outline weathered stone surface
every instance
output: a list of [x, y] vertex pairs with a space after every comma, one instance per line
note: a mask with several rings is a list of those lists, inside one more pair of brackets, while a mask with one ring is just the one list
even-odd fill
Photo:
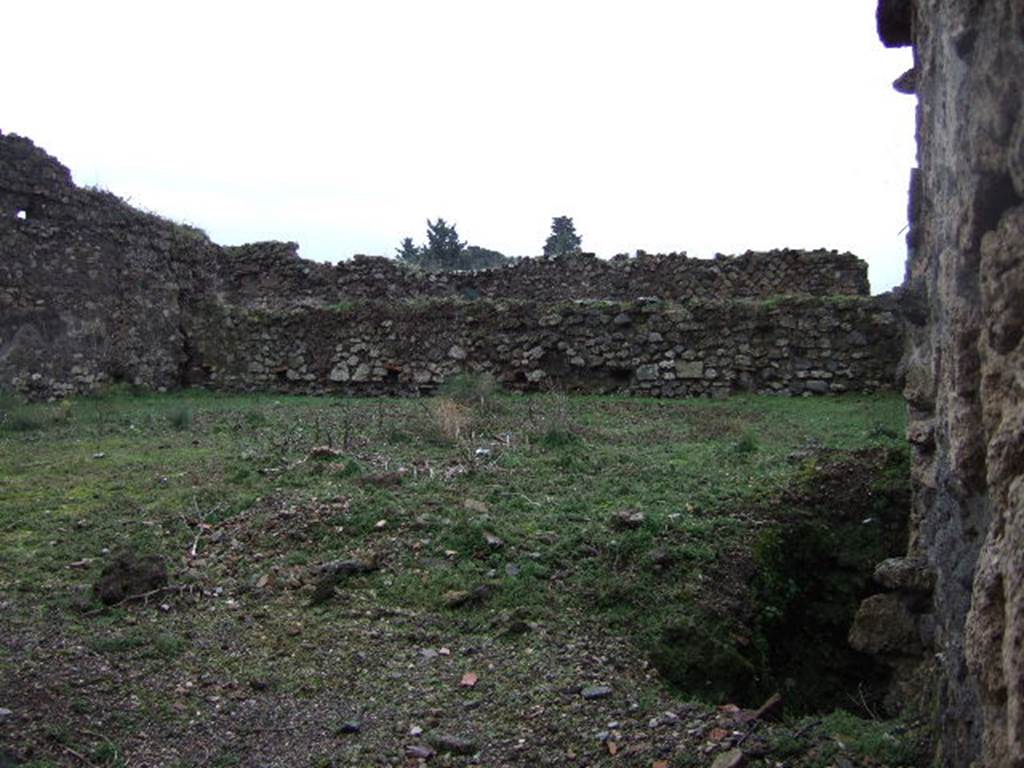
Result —
[[864, 600], [861, 604], [851, 629], [849, 641], [855, 649], [869, 654], [912, 655], [919, 650], [918, 633], [914, 619], [901, 598], [894, 594], [878, 594]]
[[913, 0], [880, 0], [877, 10], [877, 23], [879, 35], [885, 45], [891, 47], [898, 47], [910, 45], [912, 41], [913, 17], [914, 13]]
[[932, 591], [934, 584], [934, 575], [924, 558], [901, 557], [887, 559], [878, 565], [875, 570], [874, 577], [875, 581], [886, 588], [893, 590], [923, 593], [927, 594]]
[[638, 381], [652, 381], [659, 378], [659, 374], [657, 365], [651, 364], [647, 364], [638, 367], [636, 373], [636, 377]]
[[675, 365], [675, 372], [677, 377], [683, 379], [702, 379], [704, 374], [703, 361], [677, 361]]
[[438, 733], [431, 735], [429, 739], [430, 743], [438, 752], [459, 755], [471, 755], [478, 751], [479, 747], [475, 741], [469, 738], [452, 734]]
[[742, 768], [746, 763], [746, 759], [744, 754], [740, 748], [733, 748], [717, 755], [711, 765], [711, 768]]
[[937, 703], [938, 766], [1024, 767], [1024, 513], [1024, 284], [1024, 112], [1020, 107], [1024, 84], [1024, 8], [1018, 0], [881, 0], [878, 13], [879, 31], [886, 45], [914, 44], [919, 170], [912, 174], [907, 282], [901, 302], [906, 318], [905, 382], [910, 407], [914, 494], [910, 555], [934, 566], [934, 632], [941, 669]]
[[[333, 265], [303, 261], [294, 243], [261, 243], [221, 248], [197, 230], [134, 209], [111, 194], [75, 187], [68, 170], [25, 138], [0, 134], [0, 349], [0, 385], [40, 399], [92, 391], [110, 381], [125, 380], [156, 389], [200, 384], [214, 388], [362, 394], [412, 394], [431, 390], [461, 370], [490, 371], [507, 387], [530, 389], [554, 386], [591, 391], [627, 391], [656, 396], [722, 395], [736, 389], [797, 394], [823, 388], [796, 383], [795, 358], [810, 358], [830, 375], [828, 391], [867, 390], [890, 385], [900, 333], [889, 298], [867, 299], [866, 263], [847, 253], [785, 250], [699, 260], [675, 253], [603, 260], [583, 254], [551, 259], [526, 259], [511, 267], [462, 273], [424, 273], [383, 258], [359, 257]], [[859, 298], [843, 305], [823, 297], [839, 294]], [[794, 299], [747, 302], [783, 294]]]

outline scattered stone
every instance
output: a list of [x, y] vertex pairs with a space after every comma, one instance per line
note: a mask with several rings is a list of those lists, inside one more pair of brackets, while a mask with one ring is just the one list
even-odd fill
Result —
[[365, 475], [357, 478], [356, 481], [359, 485], [376, 487], [380, 488], [397, 487], [403, 482], [403, 474], [400, 472], [388, 472]]
[[490, 532], [485, 531], [483, 534], [485, 540], [489, 547], [493, 549], [501, 549], [504, 545], [504, 541], [496, 535]]
[[746, 762], [744, 753], [739, 748], [734, 748], [722, 753], [717, 756], [712, 764], [711, 768], [741, 768]]
[[611, 696], [613, 691], [610, 686], [602, 685], [597, 685], [584, 688], [581, 693], [582, 697], [587, 700], [596, 700], [606, 698]]
[[316, 446], [311, 449], [308, 456], [313, 459], [327, 459], [338, 458], [344, 455], [343, 451], [325, 445], [323, 446]]
[[445, 606], [449, 608], [455, 608], [483, 602], [491, 596], [491, 588], [487, 585], [480, 585], [471, 590], [453, 590], [445, 593], [443, 599]]
[[308, 604], [311, 607], [322, 605], [334, 598], [337, 593], [336, 588], [338, 578], [332, 575], [328, 575], [319, 581], [310, 597]]
[[375, 558], [371, 559], [352, 559], [331, 561], [312, 568], [311, 572], [314, 577], [320, 577], [310, 598], [308, 605], [312, 607], [324, 604], [334, 598], [337, 593], [336, 588], [343, 579], [349, 576], [365, 574], [379, 570], [379, 565]]
[[676, 559], [674, 554], [666, 548], [662, 547], [658, 547], [647, 552], [646, 560], [653, 570], [661, 570], [673, 564]]
[[789, 464], [800, 464], [812, 458], [817, 454], [814, 450], [801, 449], [799, 450], [793, 451], [787, 454], [786, 459]]
[[778, 693], [774, 693], [753, 713], [753, 719], [768, 722], [773, 722], [781, 719], [784, 704], [782, 696]]
[[147, 594], [166, 587], [168, 583], [168, 575], [164, 559], [157, 555], [149, 555], [139, 556], [130, 551], [125, 550], [117, 554], [104, 568], [93, 587], [94, 594], [104, 605], [114, 605], [130, 598]]
[[346, 735], [360, 733], [362, 729], [362, 725], [360, 721], [356, 720], [349, 720], [342, 723], [338, 730], [338, 733]]
[[489, 506], [484, 502], [472, 498], [468, 498], [463, 501], [463, 507], [467, 510], [479, 514], [485, 514], [489, 512]]
[[451, 608], [461, 607], [470, 601], [472, 593], [468, 590], [452, 590], [447, 592], [443, 596], [443, 600], [446, 607]]
[[0, 707], [0, 725], [5, 723], [13, 718], [13, 711], [7, 708]]
[[645, 520], [645, 516], [643, 512], [631, 509], [625, 509], [614, 512], [611, 517], [610, 524], [613, 529], [620, 530], [629, 530], [639, 528]]
[[416, 759], [429, 760], [435, 756], [436, 754], [435, 750], [427, 746], [421, 745], [408, 745], [405, 749], [405, 756]]
[[871, 596], [862, 602], [855, 617], [849, 636], [849, 643], [854, 649], [870, 654], [888, 654], [910, 655], [919, 650], [919, 637], [914, 618], [898, 594], [886, 593]]
[[432, 735], [429, 739], [430, 743], [438, 752], [459, 755], [470, 755], [474, 754], [479, 750], [476, 742], [471, 739], [450, 734], [439, 733]]
[[521, 619], [513, 619], [506, 627], [503, 632], [504, 635], [509, 636], [516, 636], [526, 634], [532, 631], [532, 627], [530, 623]]
[[325, 576], [330, 575], [338, 577], [366, 574], [377, 570], [381, 567], [375, 557], [366, 559], [350, 559], [329, 561], [313, 568], [313, 575]]

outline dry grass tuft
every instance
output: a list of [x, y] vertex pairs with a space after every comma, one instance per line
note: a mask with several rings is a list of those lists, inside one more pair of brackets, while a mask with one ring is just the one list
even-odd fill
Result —
[[435, 400], [431, 405], [431, 413], [435, 427], [443, 440], [450, 442], [456, 442], [467, 435], [471, 420], [471, 414], [469, 409], [449, 398], [442, 397]]

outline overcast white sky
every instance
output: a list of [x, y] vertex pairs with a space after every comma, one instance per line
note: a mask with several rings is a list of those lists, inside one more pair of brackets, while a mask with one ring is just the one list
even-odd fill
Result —
[[369, 0], [326, 2], [52, 2], [33, 0], [4, 7], [0, 130], [29, 136], [71, 168], [77, 183], [101, 185], [138, 205], [203, 228], [217, 241], [230, 244], [263, 239], [297, 240], [305, 257], [333, 261], [357, 253], [392, 255], [402, 236], [422, 241], [427, 217], [454, 220], [463, 239], [513, 255], [539, 254], [553, 215], [572, 215], [585, 249], [607, 257], [619, 252], [686, 250], [698, 256], [780, 247], [825, 247], [852, 251], [868, 260], [875, 293], [902, 280], [907, 181], [914, 160], [913, 99], [893, 92], [890, 82], [911, 65], [909, 50], [886, 51], [874, 35], [874, 0], [542, 0]]

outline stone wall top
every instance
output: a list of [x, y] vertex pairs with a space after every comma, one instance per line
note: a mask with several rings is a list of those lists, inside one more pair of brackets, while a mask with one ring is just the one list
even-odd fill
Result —
[[[604, 260], [589, 254], [523, 259], [499, 268], [467, 272], [424, 272], [383, 257], [358, 256], [333, 265], [301, 259], [296, 243], [268, 242], [226, 247], [215, 246], [202, 232], [135, 209], [111, 193], [75, 186], [67, 167], [25, 138], [0, 132], [0, 227], [14, 217], [61, 226], [73, 221], [77, 227], [97, 229], [91, 240], [121, 241], [116, 247], [123, 252], [128, 234], [154, 241], [169, 261], [193, 261], [201, 255], [204, 282], [231, 303], [247, 306], [331, 305], [356, 300], [413, 300], [448, 297], [558, 301], [576, 299], [633, 300], [649, 296], [672, 301], [700, 298], [758, 298], [786, 294], [811, 295], [868, 295], [867, 265], [853, 254], [824, 250], [779, 250], [705, 259], [691, 258], [684, 253], [648, 254]], [[182, 250], [174, 245], [186, 232], [192, 234]], [[18, 260], [18, 252], [7, 256]]]

